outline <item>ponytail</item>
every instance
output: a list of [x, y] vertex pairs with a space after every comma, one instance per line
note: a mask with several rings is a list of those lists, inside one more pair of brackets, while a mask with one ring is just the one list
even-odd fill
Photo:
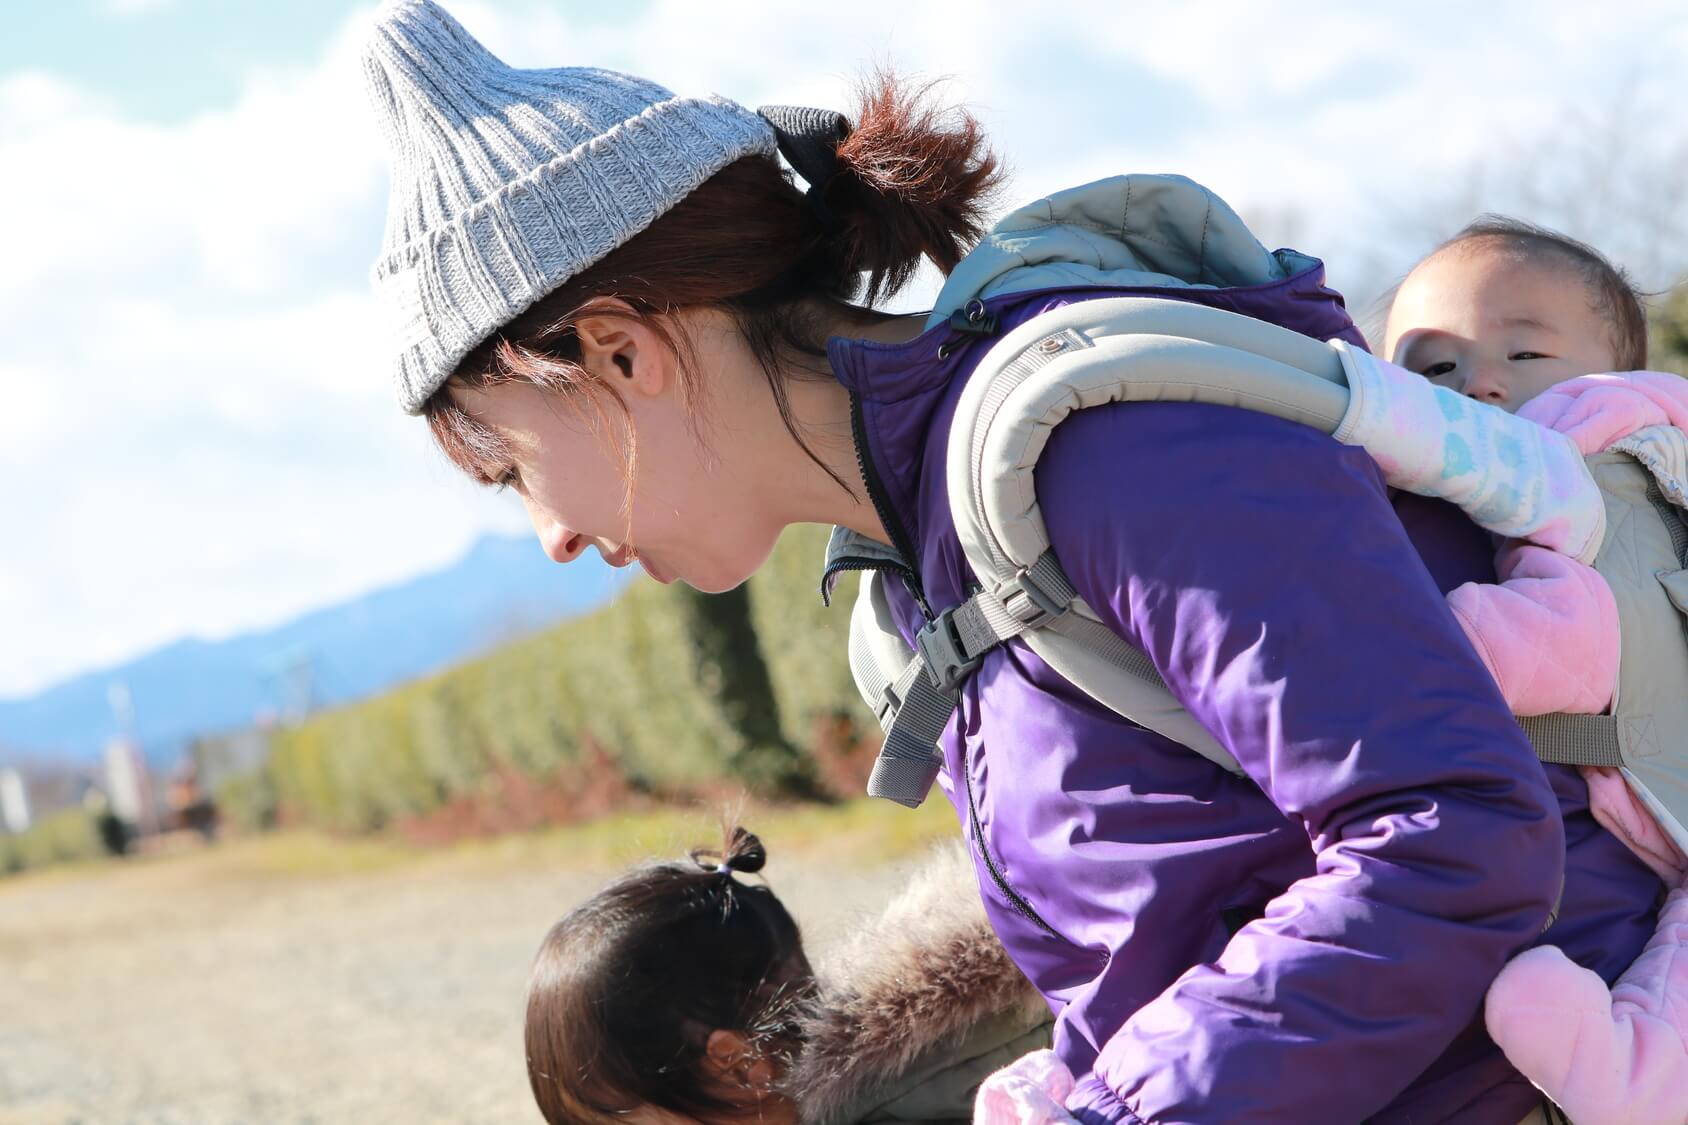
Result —
[[989, 205], [1002, 178], [998, 160], [985, 148], [978, 122], [962, 107], [944, 107], [934, 102], [935, 82], [915, 87], [882, 69], [859, 87], [855, 123], [838, 148], [839, 173], [826, 196], [826, 203], [841, 216], [841, 228], [834, 239], [842, 270], [866, 276], [864, 299], [869, 306], [903, 288], [924, 256], [946, 276], [982, 236]]

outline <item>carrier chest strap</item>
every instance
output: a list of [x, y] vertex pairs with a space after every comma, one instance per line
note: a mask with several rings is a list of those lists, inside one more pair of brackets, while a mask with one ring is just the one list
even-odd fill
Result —
[[895, 681], [880, 688], [873, 705], [886, 737], [867, 784], [868, 793], [912, 808], [920, 805], [928, 794], [942, 763], [935, 749], [958, 705], [961, 682], [979, 666], [986, 653], [1030, 628], [1038, 627], [1062, 614], [1077, 595], [1049, 550], [1005, 587], [1002, 595], [979, 589], [960, 605], [942, 612], [916, 636], [916, 651]]
[[1517, 721], [1531, 742], [1539, 759], [1545, 763], [1578, 766], [1621, 767], [1625, 764], [1621, 748], [1616, 717], [1611, 715], [1551, 714], [1541, 716], [1519, 717]]

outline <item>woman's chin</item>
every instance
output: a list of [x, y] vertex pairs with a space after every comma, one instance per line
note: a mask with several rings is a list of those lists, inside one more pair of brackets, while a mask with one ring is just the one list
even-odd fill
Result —
[[669, 580], [682, 582], [701, 593], [710, 594], [726, 593], [742, 585], [750, 579], [755, 572], [754, 568], [747, 570], [717, 567], [706, 570], [699, 567], [689, 569], [685, 574], [673, 574]]

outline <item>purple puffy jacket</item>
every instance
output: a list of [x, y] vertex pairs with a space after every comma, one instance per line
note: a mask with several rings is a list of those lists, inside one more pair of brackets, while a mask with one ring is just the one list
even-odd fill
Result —
[[[1057, 1013], [1056, 1049], [1081, 1081], [1068, 1107], [1082, 1122], [1518, 1122], [1540, 1097], [1505, 1061], [1481, 1027], [1483, 993], [1506, 958], [1541, 940], [1613, 980], [1650, 936], [1660, 883], [1588, 815], [1586, 787], [1573, 770], [1540, 765], [1442, 599], [1459, 582], [1493, 579], [1488, 539], [1451, 506], [1389, 492], [1368, 455], [1301, 426], [1232, 408], [1172, 403], [1095, 407], [1057, 428], [1038, 465], [1038, 496], [1054, 549], [1079, 594], [1118, 632], [1147, 653], [1174, 693], [1241, 762], [1243, 778], [1110, 712], [1061, 679], [1020, 641], [994, 650], [968, 682], [943, 742], [944, 784], [968, 837], [987, 910], [1006, 948]], [[906, 641], [932, 613], [962, 602], [970, 575], [947, 508], [944, 446], [960, 389], [991, 342], [935, 327], [903, 346], [832, 339], [830, 363], [856, 404], [856, 436], [876, 506], [909, 568], [886, 588]], [[1275, 322], [1317, 338], [1360, 337], [1318, 264], [1278, 282], [1238, 289], [1046, 288], [987, 300], [1002, 332], [1061, 303], [1125, 293], [1190, 299]], [[865, 561], [831, 557], [827, 575]]]

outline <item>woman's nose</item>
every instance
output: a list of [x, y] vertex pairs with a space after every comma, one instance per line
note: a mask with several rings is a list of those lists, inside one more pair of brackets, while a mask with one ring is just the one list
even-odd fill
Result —
[[570, 529], [530, 503], [525, 502], [530, 520], [547, 556], [557, 563], [566, 563], [574, 560], [590, 545], [587, 538]]
[[590, 544], [586, 538], [555, 521], [535, 521], [535, 527], [542, 546], [548, 556], [557, 563], [571, 562], [581, 554]]

